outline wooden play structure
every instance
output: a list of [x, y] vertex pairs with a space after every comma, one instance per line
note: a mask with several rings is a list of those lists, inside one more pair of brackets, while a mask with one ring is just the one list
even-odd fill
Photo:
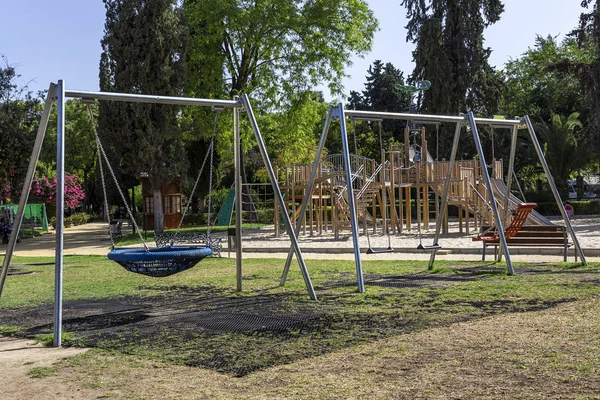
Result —
[[[439, 217], [445, 177], [449, 175], [450, 179], [446, 208], [455, 207], [458, 212], [459, 231], [468, 234], [472, 231], [478, 231], [480, 226], [494, 224], [490, 197], [482, 178], [482, 164], [478, 159], [455, 161], [451, 167], [449, 161], [435, 161], [428, 151], [425, 125], [415, 129], [405, 128], [403, 144], [391, 144], [380, 162], [360, 156], [350, 155], [353, 181], [352, 185], [358, 220], [364, 235], [369, 228], [373, 234], [378, 232], [396, 234], [417, 229], [430, 230], [430, 223]], [[333, 233], [337, 240], [343, 231], [351, 229], [346, 180], [344, 175], [343, 156], [339, 154], [325, 156], [319, 163], [311, 193], [306, 216], [303, 220], [302, 233], [313, 235]], [[277, 173], [289, 213], [294, 221], [298, 219], [302, 200], [306, 194], [312, 164], [279, 168]], [[503, 160], [492, 160], [490, 173], [494, 190], [498, 193], [496, 201], [502, 211], [504, 207], [502, 200], [506, 192], [503, 182]], [[549, 221], [536, 213], [528, 219], [535, 224], [548, 225]], [[421, 139], [419, 143], [410, 144], [410, 136], [419, 132]], [[279, 213], [275, 212], [275, 235], [279, 235]], [[448, 209], [442, 224], [444, 231], [448, 230]], [[511, 209], [520, 201], [514, 198], [509, 204]]]

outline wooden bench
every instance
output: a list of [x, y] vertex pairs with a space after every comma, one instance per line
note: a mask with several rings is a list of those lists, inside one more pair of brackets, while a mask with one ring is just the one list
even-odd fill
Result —
[[[569, 243], [567, 230], [565, 226], [553, 225], [548, 226], [540, 225], [523, 225], [518, 232], [511, 237], [507, 239], [507, 246], [534, 247], [538, 248], [543, 247], [559, 247], [563, 248], [563, 258], [566, 263], [567, 260], [568, 248], [573, 244]], [[494, 247], [496, 261], [498, 254], [498, 247], [500, 244], [499, 239], [496, 241], [483, 241], [483, 245], [482, 260], [485, 261], [486, 253], [486, 248], [490, 246]], [[484, 232], [491, 228], [485, 226], [480, 229]], [[577, 261], [577, 254], [575, 254], [575, 260]]]
[[175, 232], [165, 232], [161, 233], [154, 233], [154, 237], [157, 247], [162, 247], [169, 246], [175, 237], [174, 244], [181, 245], [186, 245], [186, 244], [210, 247], [215, 257], [221, 257], [222, 244], [221, 243], [221, 238], [214, 239], [205, 233], [181, 232], [175, 236]]

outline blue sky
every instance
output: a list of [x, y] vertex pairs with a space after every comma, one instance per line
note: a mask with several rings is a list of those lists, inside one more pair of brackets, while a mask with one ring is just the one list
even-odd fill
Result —
[[[104, 27], [104, 6], [101, 0], [0, 0], [0, 25], [3, 31], [0, 35], [0, 54], [6, 56], [9, 64], [15, 66], [21, 76], [18, 85], [28, 84], [30, 89], [35, 91], [47, 88], [50, 82], [64, 79], [68, 88], [80, 90], [98, 90], [98, 66], [101, 49], [100, 44]], [[491, 63], [500, 69], [511, 58], [516, 58], [534, 44], [535, 34], [561, 36], [575, 27], [582, 11], [579, 0], [504, 0], [505, 10], [500, 21], [485, 31], [486, 45], [492, 48]], [[376, 59], [392, 63], [407, 75], [413, 70], [412, 55], [413, 45], [406, 43], [405, 10], [400, 5], [400, 0], [368, 0], [369, 4], [380, 24], [380, 31], [376, 34], [372, 51], [364, 59], [352, 58], [353, 66], [346, 71], [352, 76], [345, 81], [346, 92], [363, 89], [367, 67]], [[331, 99], [327, 92], [326, 98]]]

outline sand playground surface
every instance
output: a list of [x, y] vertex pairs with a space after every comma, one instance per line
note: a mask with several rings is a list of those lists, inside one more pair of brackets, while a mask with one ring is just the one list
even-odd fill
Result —
[[[435, 225], [430, 224], [429, 230], [422, 230], [420, 235], [415, 227], [410, 231], [405, 231], [401, 234], [388, 236], [380, 234], [365, 236], [362, 231], [359, 240], [362, 255], [365, 259], [398, 260], [429, 260], [430, 251], [418, 251], [417, 246], [421, 243], [426, 246], [433, 244]], [[64, 240], [64, 255], [104, 255], [111, 249], [107, 223], [89, 223], [65, 229]], [[301, 231], [298, 237], [301, 250], [306, 259], [354, 259], [353, 243], [350, 231], [343, 231], [339, 240], [335, 240], [332, 234], [312, 235], [308, 232]], [[286, 233], [276, 237], [272, 226], [244, 230], [242, 239], [243, 257], [285, 258], [290, 247], [290, 239]], [[481, 260], [482, 243], [472, 241], [475, 232], [459, 233], [458, 222], [450, 220], [449, 233], [441, 235], [439, 242], [441, 248], [437, 253], [436, 260]], [[600, 261], [600, 216], [574, 217], [572, 224], [578, 241], [588, 261]], [[55, 235], [51, 233], [34, 238], [24, 239], [16, 247], [14, 254], [18, 256], [55, 256]], [[562, 248], [558, 247], [543, 248], [511, 247], [510, 251], [513, 261], [540, 261], [540, 256], [545, 261], [562, 261]], [[222, 257], [235, 257], [235, 250], [229, 252], [227, 233], [213, 233], [213, 238], [220, 237], [223, 245]], [[365, 254], [369, 246], [369, 239], [372, 249], [386, 249], [389, 245], [396, 250], [392, 253], [373, 254], [369, 255]], [[574, 246], [569, 248], [569, 261], [574, 261]], [[148, 245], [154, 246], [151, 232], [147, 232]], [[489, 248], [486, 260], [493, 260], [493, 251]], [[557, 217], [550, 219], [557, 224], [562, 224], [562, 220]], [[7, 245], [0, 245], [0, 254], [5, 253]]]

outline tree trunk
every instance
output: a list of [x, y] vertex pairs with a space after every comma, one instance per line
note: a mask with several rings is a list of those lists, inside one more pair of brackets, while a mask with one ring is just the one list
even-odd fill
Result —
[[164, 232], [163, 220], [164, 220], [162, 196], [161, 185], [153, 185], [153, 192], [154, 214], [154, 233], [160, 233]]

